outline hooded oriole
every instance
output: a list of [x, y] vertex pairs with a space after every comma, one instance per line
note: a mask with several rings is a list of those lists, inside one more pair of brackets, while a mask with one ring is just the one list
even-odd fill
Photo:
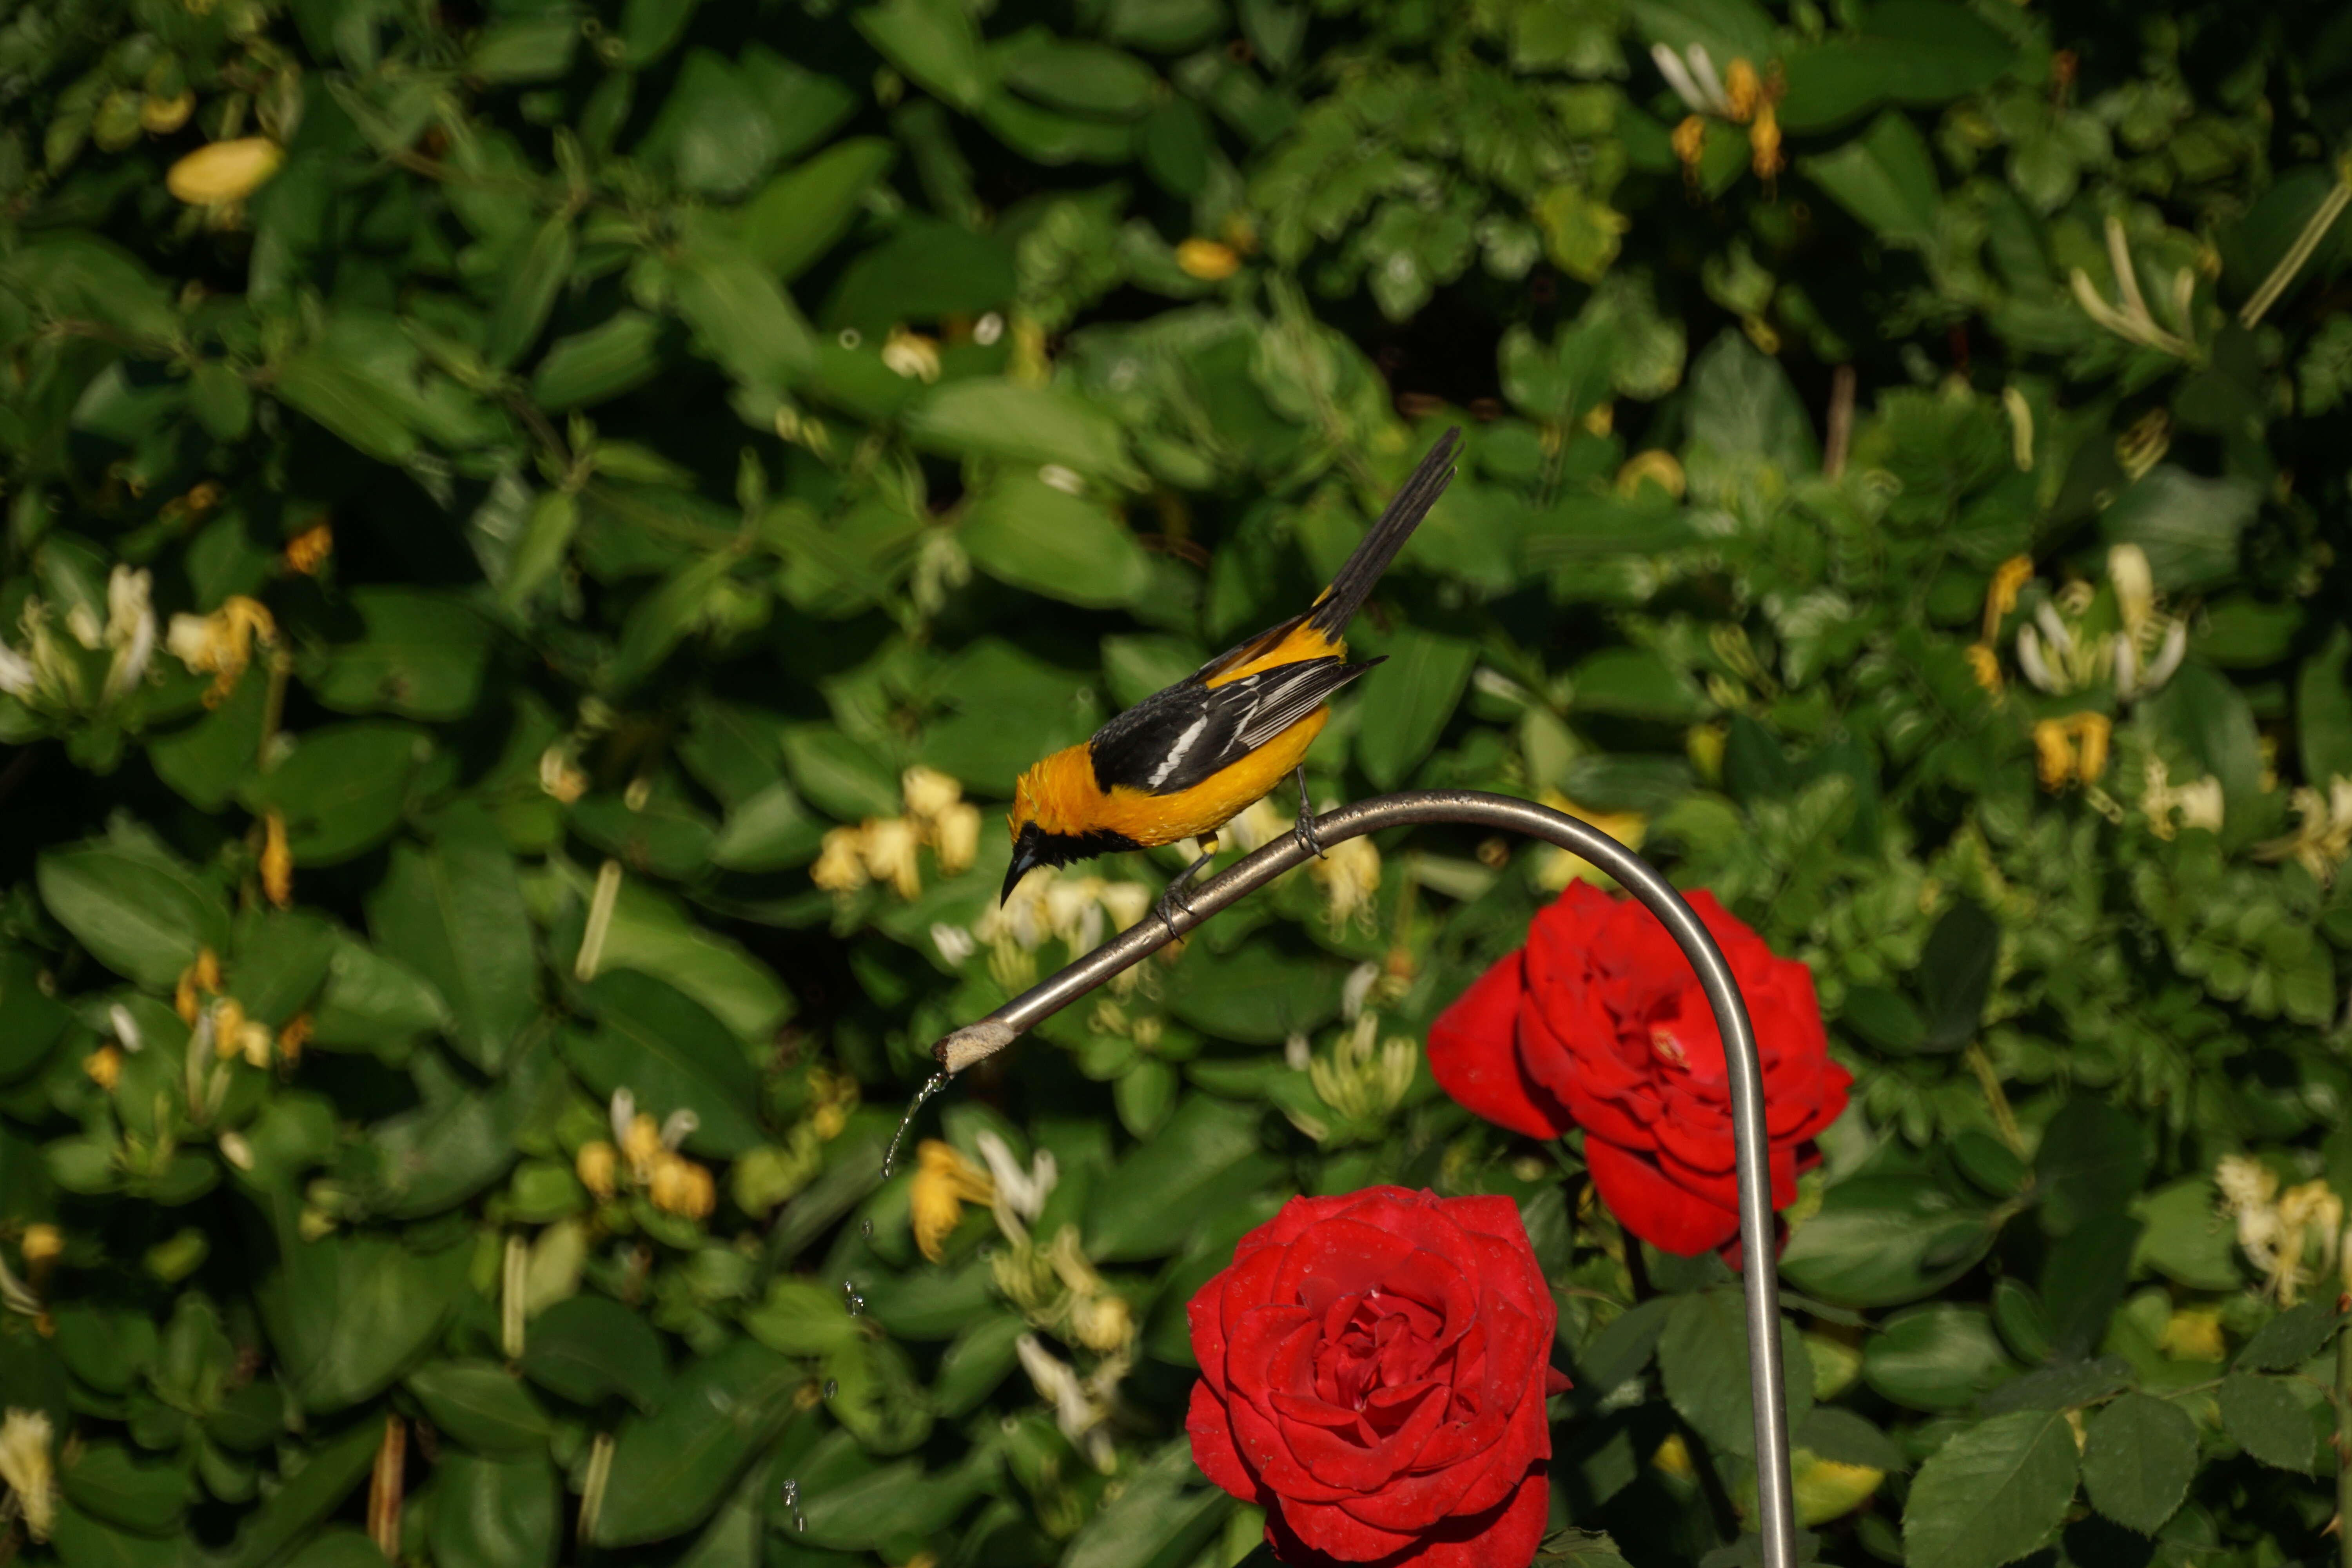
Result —
[[1454, 428], [1424, 458], [1311, 608], [1252, 637], [1110, 721], [1087, 741], [1044, 758], [1020, 776], [1009, 822], [1015, 846], [1001, 900], [1033, 868], [1194, 838], [1203, 853], [1170, 884], [1159, 905], [1162, 916], [1214, 854], [1217, 829], [1291, 776], [1301, 796], [1297, 834], [1303, 846], [1319, 853], [1307, 797], [1302, 755], [1329, 719], [1329, 695], [1382, 660], [1348, 663], [1343, 632], [1379, 579], [1451, 479], [1460, 431]]

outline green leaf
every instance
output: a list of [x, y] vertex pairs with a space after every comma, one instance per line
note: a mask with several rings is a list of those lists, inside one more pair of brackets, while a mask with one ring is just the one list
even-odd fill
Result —
[[2234, 1371], [2223, 1379], [2217, 1395], [2223, 1428], [2247, 1453], [2265, 1464], [2306, 1475], [2315, 1469], [2316, 1440], [2311, 1415], [2286, 1379]]
[[1365, 678], [1348, 696], [1359, 708], [1355, 752], [1358, 763], [1377, 787], [1385, 790], [1400, 787], [1433, 748], [1454, 712], [1478, 658], [1476, 646], [1469, 640], [1407, 626], [1374, 645], [1374, 651], [1384, 653], [1389, 662]]
[[92, 1517], [69, 1501], [58, 1510], [53, 1538], [57, 1559], [68, 1568], [184, 1568], [194, 1560], [184, 1539], [162, 1539], [119, 1530]]
[[606, 682], [616, 691], [625, 691], [650, 674], [688, 634], [706, 623], [711, 603], [739, 559], [732, 552], [719, 551], [693, 561], [672, 574], [658, 589], [637, 604], [625, 623], [617, 649], [604, 672]]
[[557, 13], [539, 17], [515, 17], [485, 28], [476, 37], [466, 63], [466, 74], [486, 82], [548, 81], [559, 79], [567, 73], [582, 29], [568, 14]]
[[543, 491], [533, 500], [521, 533], [508, 561], [505, 579], [499, 585], [499, 602], [510, 610], [523, 606], [562, 564], [578, 527], [580, 510], [576, 497], [565, 490]]
[[2079, 1095], [2067, 1102], [2044, 1131], [2035, 1160], [2037, 1181], [2044, 1194], [2043, 1219], [2053, 1234], [2063, 1236], [2093, 1216], [2122, 1210], [2145, 1182], [2149, 1163], [2145, 1136], [2138, 1123], [2104, 1100]]
[[882, 4], [861, 6], [851, 19], [871, 45], [907, 77], [951, 105], [968, 111], [977, 109], [994, 83], [972, 15], [955, 0], [885, 0]]
[[1710, 706], [1683, 672], [1653, 649], [1614, 648], [1596, 653], [1579, 662], [1570, 672], [1573, 708], [1580, 711], [1623, 716], [1684, 725], [1707, 714]]
[[1891, 110], [1879, 116], [1866, 131], [1829, 153], [1799, 158], [1798, 168], [1885, 243], [1919, 249], [1933, 249], [1937, 240], [1940, 191], [1927, 142], [1907, 116]]
[[553, 1568], [561, 1532], [562, 1489], [552, 1463], [541, 1453], [505, 1460], [459, 1450], [444, 1453], [435, 1466], [427, 1538], [434, 1561], [446, 1568]]
[[1029, 1329], [1026, 1321], [1016, 1314], [998, 1310], [970, 1321], [953, 1339], [940, 1357], [938, 1373], [931, 1385], [930, 1396], [940, 1416], [953, 1421], [971, 1412], [1002, 1384], [1017, 1364], [1016, 1342]]
[[594, 1033], [565, 1032], [565, 1055], [600, 1100], [627, 1087], [641, 1110], [661, 1119], [680, 1109], [694, 1110], [700, 1123], [685, 1145], [698, 1153], [724, 1158], [739, 1155], [762, 1141], [754, 1109], [759, 1100], [757, 1077], [737, 1039], [708, 1010], [670, 984], [646, 974], [625, 970], [603, 973], [586, 989], [598, 1018]]
[[2243, 1281], [2231, 1229], [2214, 1223], [2220, 1199], [2210, 1178], [2192, 1174], [2136, 1197], [2133, 1211], [2144, 1226], [2134, 1264], [2136, 1269], [2144, 1264], [2182, 1285], [2202, 1290], [2234, 1290]]
[[1819, 447], [1803, 404], [1780, 364], [1755, 350], [1738, 331], [1726, 330], [1700, 353], [1691, 371], [1689, 419], [1694, 447], [1716, 455], [1763, 464], [1791, 479], [1819, 468]]
[[137, 1458], [120, 1442], [102, 1442], [85, 1448], [78, 1461], [59, 1472], [66, 1500], [100, 1521], [142, 1534], [164, 1536], [177, 1531], [193, 1493], [192, 1479], [181, 1465]]
[[1058, 39], [1038, 29], [1000, 47], [995, 52], [1005, 83], [1052, 107], [1079, 114], [1129, 119], [1141, 115], [1150, 106], [1157, 79], [1150, 68], [1127, 51], [1095, 43]]
[[289, 851], [298, 866], [327, 866], [345, 861], [387, 838], [403, 818], [413, 776], [433, 753], [431, 734], [406, 724], [363, 721], [323, 726], [294, 736], [295, 745], [270, 773], [251, 777], [244, 792], [247, 804], [257, 810], [274, 808], [284, 814]]
[[234, 692], [217, 709], [179, 731], [155, 738], [148, 747], [148, 756], [162, 781], [204, 812], [219, 811], [254, 773], [260, 747], [268, 682], [264, 679], [241, 679]]
[[2304, 779], [2321, 786], [2336, 776], [2352, 776], [2352, 628], [2338, 626], [2320, 648], [2305, 659], [2297, 673], [2294, 696], [2296, 731]]
[[660, 371], [663, 323], [657, 317], [625, 307], [597, 327], [557, 340], [541, 360], [531, 380], [532, 397], [544, 410], [554, 412], [602, 403], [642, 385]]
[[393, 1044], [445, 1027], [450, 1020], [447, 1007], [433, 986], [407, 967], [346, 936], [339, 941], [329, 962], [326, 988], [313, 1015], [313, 1042], [327, 1047], [373, 1047]]
[[765, 1046], [791, 1011], [792, 1000], [769, 969], [737, 942], [688, 917], [677, 900], [643, 883], [625, 879], [614, 902], [598, 972], [632, 970], [673, 985], [722, 1022], [740, 1041]]
[[408, 1374], [407, 1384], [440, 1432], [477, 1450], [492, 1454], [534, 1451], [541, 1447], [553, 1429], [546, 1413], [515, 1375], [491, 1362], [477, 1360], [449, 1360], [431, 1363]]
[[847, 137], [770, 181], [743, 206], [739, 238], [748, 257], [787, 284], [828, 252], [852, 225], [867, 190], [889, 170], [898, 156], [894, 144], [878, 137]]
[[866, 1332], [859, 1321], [847, 1313], [842, 1293], [803, 1278], [782, 1278], [772, 1282], [760, 1303], [742, 1314], [744, 1330], [778, 1353], [797, 1356], [826, 1355], [856, 1342]]
[[40, 981], [40, 965], [32, 953], [12, 947], [0, 947], [0, 1084], [6, 1084], [37, 1068], [74, 1020], [69, 1009], [43, 992]]
[[1164, 1257], [1177, 1249], [1194, 1228], [1217, 1213], [1221, 1205], [1266, 1185], [1278, 1173], [1278, 1164], [1262, 1152], [1260, 1109], [1197, 1093], [1188, 1096], [1155, 1137], [1128, 1153], [1095, 1188], [1084, 1226], [1089, 1256], [1107, 1263]]
[[1913, 1484], [1905, 1510], [1903, 1536], [1906, 1568], [1995, 1568], [2035, 1551], [2060, 1523], [2076, 1489], [2077, 1459], [2072, 1430], [2063, 1415], [2055, 1413], [2020, 1412], [2000, 1415], [1955, 1436], [1923, 1464]]
[[920, 1446], [931, 1432], [935, 1419], [927, 1392], [906, 1350], [890, 1340], [875, 1341], [861, 1335], [828, 1355], [824, 1363], [827, 1409], [870, 1453], [886, 1456], [906, 1452]]
[[368, 900], [369, 926], [385, 954], [427, 980], [447, 1004], [453, 1019], [452, 1039], [467, 1058], [485, 1070], [496, 1070], [510, 1058], [520, 1031], [538, 1013], [533, 932], [515, 862], [484, 817], [453, 813], [445, 819], [439, 840], [429, 849], [395, 845], [384, 879]]
[[1795, 1444], [1826, 1460], [1892, 1472], [1908, 1469], [1910, 1461], [1905, 1452], [1874, 1423], [1852, 1411], [1836, 1406], [1816, 1405], [1794, 1431]]
[[568, 211], [555, 214], [545, 220], [510, 271], [487, 326], [483, 357], [493, 367], [503, 369], [512, 364], [540, 336], [553, 308], [558, 292], [569, 279], [576, 252], [572, 218]]
[[663, 1397], [670, 1382], [667, 1356], [661, 1338], [643, 1317], [608, 1297], [583, 1292], [554, 1304], [530, 1322], [521, 1369], [531, 1381], [575, 1404], [592, 1406], [616, 1394], [641, 1411], [652, 1409]]
[[701, 351], [739, 380], [774, 393], [806, 376], [816, 362], [816, 345], [804, 317], [767, 270], [737, 247], [701, 235], [671, 273], [678, 312], [695, 331]]
[[1189, 953], [1168, 986], [1168, 1007], [1181, 1021], [1217, 1037], [1260, 1045], [1276, 1045], [1295, 1033], [1307, 1033], [1330, 1020], [1339, 1011], [1344, 969], [1332, 960], [1286, 952], [1276, 942], [1262, 941], [1245, 944], [1229, 954]]
[[1925, 1178], [1904, 1176], [1856, 1176], [1829, 1190], [1822, 1209], [1796, 1230], [1781, 1258], [1783, 1273], [1798, 1289], [1839, 1304], [1861, 1307], [1891, 1306], [1929, 1295], [1968, 1270], [1990, 1245], [1996, 1230], [1990, 1211], [1958, 1198]]
[[2099, 519], [2100, 536], [2109, 543], [2136, 542], [2146, 554], [2157, 588], [2167, 593], [2197, 593], [2222, 586], [2239, 574], [2239, 540], [2257, 513], [2261, 489], [2254, 479], [2240, 476], [2204, 479], [2169, 463], [2160, 464], [2122, 490]]
[[41, 852], [36, 862], [36, 879], [47, 910], [106, 966], [142, 985], [168, 990], [202, 948], [226, 949], [227, 925], [219, 897], [188, 868], [156, 846], [94, 839], [79, 845]]
[[2014, 1377], [2018, 1370], [2006, 1352], [1985, 1310], [1976, 1307], [1937, 1302], [1895, 1314], [1864, 1347], [1863, 1375], [1873, 1388], [1891, 1400], [1916, 1410], [1943, 1411], [1965, 1409], [1982, 1394]]
[[710, 847], [711, 863], [724, 869], [751, 872], [776, 870], [807, 863], [816, 854], [827, 824], [810, 813], [789, 785], [779, 779], [734, 805]]
[[388, 463], [401, 463], [415, 454], [420, 443], [410, 421], [410, 409], [398, 396], [330, 348], [323, 345], [297, 353], [280, 363], [268, 388], [287, 405], [310, 418], [364, 454]]
[[904, 419], [908, 436], [921, 448], [960, 458], [995, 458], [1014, 464], [1057, 464], [1082, 474], [1127, 482], [1139, 477], [1128, 457], [1122, 427], [1110, 415], [1070, 393], [1002, 380], [977, 378], [940, 384], [910, 405]]
[[879, 765], [862, 747], [835, 726], [812, 724], [793, 726], [781, 734], [781, 744], [793, 782], [811, 803], [838, 820], [854, 822], [869, 816], [892, 816], [901, 810], [898, 778]]
[[320, 1414], [348, 1408], [379, 1393], [425, 1349], [468, 1291], [467, 1251], [463, 1247], [421, 1256], [382, 1236], [352, 1235], [294, 1244], [254, 1292], [283, 1370], [310, 1412]]
[[2144, 1535], [2154, 1535], [2179, 1508], [2200, 1463], [2200, 1447], [2194, 1421], [2175, 1404], [2146, 1394], [2128, 1393], [2095, 1413], [2088, 1421], [2081, 1467], [2087, 1497], [2099, 1512]]
[[738, 1340], [720, 1352], [696, 1362], [677, 1378], [655, 1413], [625, 1420], [616, 1436], [607, 1489], [595, 1522], [593, 1542], [600, 1547], [630, 1545], [679, 1535], [707, 1519], [755, 1455], [780, 1432], [793, 1413], [793, 1396], [804, 1378], [799, 1364], [750, 1340]]
[[2000, 932], [1993, 918], [1971, 899], [1961, 897], [1940, 917], [1929, 935], [1921, 957], [1920, 985], [1926, 1006], [1926, 1031], [1921, 1043], [1927, 1050], [1959, 1050], [1976, 1037], [1992, 981]]
[[2281, 1372], [2292, 1371], [2319, 1353], [2342, 1325], [2342, 1321], [2330, 1304], [2312, 1300], [2290, 1309], [2263, 1326], [2240, 1351], [2232, 1364], [2238, 1371]]
[[1179, 1568], [1197, 1556], [1233, 1507], [1232, 1499], [1215, 1487], [1200, 1485], [1188, 1440], [1181, 1437], [1167, 1443], [1139, 1468], [1129, 1486], [1093, 1515], [1072, 1540], [1061, 1562], [1064, 1568]]
[[723, 57], [709, 48], [696, 47], [688, 51], [641, 151], [673, 171], [681, 188], [698, 195], [728, 196], [740, 194], [763, 174], [778, 153], [777, 132], [751, 81]]
[[1082, 494], [1073, 494], [1028, 472], [1003, 472], [971, 501], [957, 537], [975, 565], [1002, 583], [1087, 608], [1131, 605], [1145, 592], [1150, 581], [1145, 559], [1132, 534], [1106, 510]]
[[[1657, 1356], [1666, 1395], [1676, 1410], [1717, 1452], [1748, 1457], [1755, 1452], [1754, 1407], [1743, 1292], [1733, 1287], [1717, 1287], [1675, 1298], [1658, 1341]], [[1810, 1360], [1796, 1325], [1783, 1319], [1780, 1326], [1787, 1389], [1787, 1417], [1791, 1428], [1801, 1423], [1813, 1406]]]
[[306, 1454], [299, 1469], [290, 1469], [286, 1483], [243, 1520], [241, 1531], [226, 1553], [214, 1560], [226, 1568], [268, 1568], [280, 1562], [368, 1476], [383, 1441], [384, 1416], [378, 1415], [357, 1422]]
[[312, 689], [324, 705], [343, 712], [389, 711], [428, 721], [455, 721], [471, 715], [478, 700], [493, 633], [488, 623], [453, 594], [427, 589], [386, 586], [352, 589], [348, 601], [363, 624], [360, 639], [334, 647], [321, 665], [305, 674]]

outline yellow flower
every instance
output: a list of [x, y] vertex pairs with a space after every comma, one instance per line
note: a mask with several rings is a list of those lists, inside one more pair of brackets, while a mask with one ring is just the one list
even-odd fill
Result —
[[1129, 1342], [1135, 1331], [1133, 1311], [1125, 1298], [1108, 1290], [1074, 1296], [1069, 1315], [1072, 1332], [1081, 1345], [1100, 1354], [1115, 1352]]
[[1760, 179], [1770, 180], [1786, 166], [1781, 150], [1781, 135], [1773, 108], [1768, 103], [1759, 108], [1749, 129], [1753, 171]]
[[313, 1025], [310, 1015], [306, 1011], [296, 1015], [279, 1032], [277, 1043], [278, 1055], [281, 1062], [290, 1065], [299, 1060], [302, 1050], [312, 1034]]
[[1663, 449], [1651, 449], [1636, 454], [1621, 468], [1614, 487], [1618, 495], [1630, 498], [1636, 495], [1643, 482], [1654, 484], [1675, 500], [1684, 499], [1687, 488], [1685, 471], [1675, 455]]
[[2212, 1308], [2180, 1308], [2171, 1314], [2159, 1340], [2159, 1348], [2175, 1360], [2218, 1363], [2227, 1360], [2227, 1350], [2221, 1328], [2220, 1310]]
[[268, 138], [251, 137], [209, 144], [183, 157], [166, 174], [166, 187], [174, 197], [188, 205], [215, 206], [244, 199], [275, 174], [284, 160], [284, 151]]
[[61, 1255], [64, 1248], [62, 1234], [55, 1225], [37, 1223], [26, 1226], [20, 1244], [21, 1254], [28, 1268], [37, 1270]]
[[53, 1489], [52, 1427], [47, 1413], [11, 1407], [0, 1422], [0, 1479], [13, 1491], [31, 1541], [37, 1544], [47, 1542], [55, 1519], [56, 1501]]
[[142, 129], [154, 135], [167, 135], [178, 131], [191, 116], [194, 104], [194, 93], [184, 90], [173, 98], [165, 99], [150, 94], [144, 98], [141, 109], [140, 119]]
[[2039, 780], [2043, 789], [2054, 792], [2063, 787], [2074, 773], [2074, 755], [2065, 723], [2061, 720], [2046, 719], [2036, 722], [2032, 732]]
[[650, 1114], [640, 1112], [629, 1119], [623, 1132], [621, 1149], [634, 1181], [642, 1184], [649, 1180], [656, 1159], [665, 1152], [659, 1124]]
[[215, 1057], [222, 1059], [241, 1055], [248, 1064], [257, 1068], [268, 1066], [273, 1037], [267, 1026], [248, 1018], [237, 999], [224, 996], [215, 1005], [214, 1018]]
[[334, 544], [331, 522], [321, 521], [289, 540], [282, 555], [288, 567], [298, 574], [313, 575], [331, 552]]
[[1180, 269], [1192, 278], [1206, 281], [1220, 281], [1231, 277], [1240, 268], [1240, 257], [1233, 247], [1214, 240], [1195, 237], [1183, 241], [1176, 248], [1176, 259]]
[[1654, 1467], [1664, 1473], [1683, 1481], [1695, 1480], [1696, 1474], [1687, 1446], [1681, 1434], [1669, 1434], [1654, 1452], [1652, 1461]]
[[[1539, 803], [1588, 823], [1631, 849], [1640, 849], [1646, 837], [1647, 816], [1637, 812], [1601, 812], [1583, 806], [1552, 789], [1540, 792]], [[1539, 887], [1556, 891], [1577, 880], [1601, 882], [1606, 875], [1589, 861], [1564, 849], [1548, 846], [1537, 868], [1534, 879]]]
[[909, 1188], [909, 1209], [917, 1247], [926, 1258], [935, 1263], [943, 1259], [945, 1239], [955, 1230], [964, 1203], [992, 1205], [997, 1197], [995, 1184], [991, 1175], [945, 1142], [926, 1139], [918, 1148], [918, 1166]]
[[2103, 776], [2107, 761], [2112, 730], [2111, 721], [2101, 713], [2085, 711], [2072, 715], [2068, 721], [2079, 747], [2076, 773], [2081, 782], [2091, 784]]
[[982, 819], [977, 807], [961, 801], [943, 811], [933, 824], [933, 841], [940, 869], [948, 875], [957, 875], [969, 868], [975, 860]]
[[715, 1184], [708, 1169], [665, 1148], [656, 1155], [648, 1187], [649, 1199], [657, 1208], [695, 1221], [707, 1217], [715, 1208]]
[[283, 814], [273, 808], [265, 812], [265, 846], [259, 862], [259, 873], [264, 892], [273, 905], [282, 910], [289, 907], [292, 900], [292, 861]]
[[938, 381], [942, 369], [937, 340], [894, 327], [880, 353], [883, 363], [899, 376], [929, 384]]
[[810, 872], [812, 879], [818, 888], [841, 895], [864, 888], [868, 880], [863, 851], [864, 829], [845, 826], [828, 829], [822, 840], [820, 853]]
[[1988, 643], [1980, 643], [1969, 646], [1966, 655], [1972, 676], [1980, 688], [1997, 697], [2003, 691], [2003, 679], [1997, 653]]
[[222, 985], [222, 976], [218, 959], [209, 947], [202, 947], [196, 959], [179, 977], [175, 990], [174, 1008], [184, 1022], [194, 1027], [201, 1010], [201, 996], [219, 994]]
[[118, 1083], [124, 1058], [120, 1047], [110, 1044], [100, 1047], [86, 1058], [82, 1065], [85, 1074], [104, 1091], [112, 1092]]
[[922, 887], [917, 851], [919, 842], [915, 825], [904, 818], [873, 818], [863, 824], [859, 849], [866, 875], [876, 881], [887, 881], [898, 898], [910, 900], [919, 894]]
[[575, 1157], [575, 1172], [584, 1187], [599, 1200], [610, 1200], [616, 1191], [617, 1152], [611, 1143], [598, 1140], [583, 1144]]
[[253, 645], [274, 646], [277, 637], [273, 617], [266, 607], [247, 596], [231, 595], [210, 616], [174, 615], [167, 636], [166, 646], [193, 673], [215, 675], [215, 681], [203, 700], [207, 708], [215, 708], [232, 693], [251, 659]]
[[1726, 68], [1724, 85], [1731, 119], [1742, 122], [1748, 121], [1763, 104], [1760, 79], [1753, 65], [1744, 58], [1735, 58]]
[[960, 783], [951, 776], [932, 768], [918, 765], [905, 770], [900, 780], [906, 813], [919, 822], [929, 822], [962, 800]]
[[1321, 884], [1325, 893], [1327, 920], [1334, 930], [1345, 929], [1360, 913], [1368, 923], [1373, 919], [1373, 909], [1381, 879], [1381, 856], [1368, 837], [1357, 837], [1328, 846], [1323, 856], [1308, 862], [1309, 878]]
[[2001, 621], [2016, 607], [2021, 589], [2034, 576], [2033, 562], [2030, 556], [2022, 554], [2007, 559], [1996, 571], [1988, 590], [1984, 607], [1983, 634], [1986, 641], [1990, 642], [1998, 633]]
[[1706, 121], [1702, 115], [1693, 113], [1678, 123], [1671, 136], [1671, 146], [1685, 170], [1686, 178], [1695, 183], [1697, 177], [1699, 164], [1704, 153], [1706, 133]]

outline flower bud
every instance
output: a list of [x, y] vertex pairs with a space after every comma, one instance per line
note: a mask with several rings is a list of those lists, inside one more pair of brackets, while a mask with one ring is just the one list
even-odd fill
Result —
[[617, 1152], [612, 1144], [599, 1139], [583, 1145], [575, 1157], [575, 1172], [583, 1185], [599, 1200], [611, 1200], [616, 1189]]
[[166, 175], [167, 190], [180, 201], [194, 205], [217, 205], [244, 199], [275, 174], [284, 160], [284, 151], [268, 138], [251, 137], [213, 143], [194, 151], [175, 163]]

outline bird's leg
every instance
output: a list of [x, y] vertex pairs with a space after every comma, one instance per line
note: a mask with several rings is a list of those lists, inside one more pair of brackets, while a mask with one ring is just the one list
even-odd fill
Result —
[[1307, 779], [1302, 763], [1294, 770], [1294, 778], [1298, 796], [1299, 807], [1294, 836], [1299, 846], [1318, 859], [1325, 854], [1316, 828], [1316, 817], [1309, 802]]
[[1184, 895], [1188, 886], [1210, 866], [1219, 844], [1214, 834], [1202, 835], [1196, 841], [1201, 851], [1200, 856], [1182, 869], [1168, 883], [1153, 910], [1168, 928], [1171, 940], [1177, 936], [1172, 922], [1172, 910], [1181, 907], [1188, 915], [1196, 912]]

